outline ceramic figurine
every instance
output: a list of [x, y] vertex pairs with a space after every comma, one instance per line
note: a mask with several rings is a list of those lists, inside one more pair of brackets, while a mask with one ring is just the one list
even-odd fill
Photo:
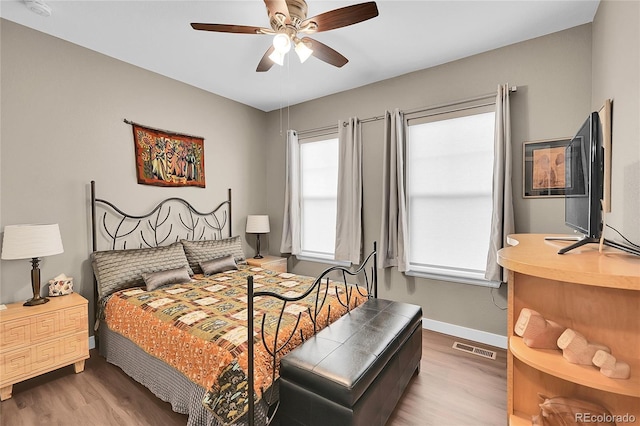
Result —
[[557, 346], [563, 350], [563, 357], [568, 361], [575, 364], [586, 365], [593, 365], [592, 361], [595, 354], [598, 350], [609, 353], [612, 351], [606, 346], [598, 343], [590, 342], [580, 333], [571, 329], [566, 329], [557, 340]]
[[600, 368], [600, 372], [607, 377], [617, 379], [628, 379], [630, 376], [630, 367], [627, 363], [617, 360], [614, 356], [607, 352], [601, 350], [597, 350], [592, 360], [593, 364]]
[[515, 333], [523, 338], [523, 341], [528, 347], [542, 349], [557, 349], [557, 340], [564, 331], [565, 327], [546, 319], [539, 313], [531, 309], [523, 308], [520, 313], [514, 329]]

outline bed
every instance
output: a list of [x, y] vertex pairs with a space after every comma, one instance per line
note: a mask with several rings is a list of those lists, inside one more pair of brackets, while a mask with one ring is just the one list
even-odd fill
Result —
[[374, 249], [359, 268], [352, 270], [336, 266], [329, 268], [316, 278], [276, 272], [246, 265], [240, 236], [231, 236], [232, 205], [230, 188], [226, 199], [211, 210], [201, 211], [182, 198], [167, 198], [139, 214], [126, 213], [112, 202], [96, 197], [95, 182], [91, 182], [91, 203], [93, 250], [91, 260], [95, 278], [97, 344], [101, 355], [164, 401], [169, 402], [174, 411], [188, 415], [188, 425], [267, 424], [273, 419], [279, 403], [278, 380], [279, 360], [293, 349], [376, 294], [377, 278]]

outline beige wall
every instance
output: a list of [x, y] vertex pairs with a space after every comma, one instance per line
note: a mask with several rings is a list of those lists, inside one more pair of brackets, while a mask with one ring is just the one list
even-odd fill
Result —
[[[372, 117], [397, 107], [405, 110], [447, 102], [493, 92], [498, 84], [507, 82], [519, 88], [512, 98], [515, 207], [517, 232], [569, 232], [563, 224], [563, 203], [561, 199], [521, 199], [522, 142], [572, 136], [592, 108], [597, 110], [605, 98], [614, 98], [613, 210], [607, 220], [634, 240], [640, 239], [639, 214], [640, 148], [638, 3], [604, 0], [594, 23], [291, 107], [287, 113], [264, 113], [1, 19], [0, 68], [0, 225], [31, 222], [59, 222], [66, 253], [45, 259], [41, 267], [44, 280], [63, 272], [75, 278], [78, 292], [93, 299], [91, 271], [87, 261], [90, 250], [88, 208], [88, 181], [96, 179], [100, 195], [133, 207], [172, 194], [207, 202], [224, 198], [227, 186], [234, 189], [234, 233], [242, 235], [246, 214], [267, 211], [271, 216], [272, 229], [264, 251], [278, 254], [281, 230], [284, 171], [284, 129], [304, 130], [328, 125], [351, 116]], [[381, 296], [422, 304], [426, 318], [502, 335], [506, 334], [505, 312], [506, 292], [473, 286], [405, 277], [394, 270], [381, 275]], [[148, 125], [205, 136], [207, 188], [168, 189], [136, 185], [131, 128], [121, 121], [125, 118]], [[379, 167], [382, 159], [382, 125], [380, 121], [364, 124], [365, 162], [364, 220], [366, 248], [379, 236], [381, 200]], [[28, 261], [1, 261], [0, 266], [0, 303], [30, 298]], [[295, 272], [312, 274], [321, 271], [325, 265], [289, 261]]]
[[[564, 203], [562, 199], [522, 199], [522, 142], [572, 136], [589, 114], [591, 101], [591, 24], [568, 30], [363, 87], [293, 106], [284, 116], [291, 119], [282, 126], [302, 130], [326, 126], [351, 116], [363, 118], [379, 116], [387, 109], [399, 108], [405, 110], [444, 103], [494, 92], [501, 82], [518, 86], [518, 92], [512, 95], [513, 181], [517, 232], [570, 232], [564, 224]], [[506, 300], [506, 289], [494, 290], [477, 286], [406, 277], [393, 268], [381, 274], [381, 297], [422, 304], [425, 318], [500, 335], [506, 335]], [[381, 201], [382, 121], [363, 123], [364, 162], [364, 225], [365, 247], [369, 248], [374, 240], [380, 239]], [[269, 117], [270, 148], [268, 152], [268, 212], [275, 219], [270, 236], [271, 252], [277, 252], [280, 242], [283, 197], [284, 137], [280, 132], [279, 112], [275, 111]], [[321, 265], [290, 260], [293, 270], [302, 273], [313, 273], [321, 269]]]
[[[111, 200], [132, 211], [139, 206], [149, 206], [166, 197], [179, 196], [192, 200], [203, 210], [226, 199], [226, 189], [232, 187], [234, 197], [234, 233], [243, 236], [246, 214], [262, 211], [266, 204], [265, 187], [266, 165], [263, 160], [266, 147], [260, 144], [266, 123], [266, 113], [209, 93], [7, 21], [1, 20], [2, 61], [1, 66], [1, 144], [1, 225], [21, 223], [59, 223], [64, 247], [64, 254], [45, 258], [41, 265], [43, 283], [62, 272], [75, 278], [74, 288], [89, 300], [93, 300], [92, 273], [87, 259], [91, 250], [89, 212], [89, 181], [96, 180], [98, 196]], [[136, 184], [132, 127], [123, 122], [124, 118], [143, 124], [205, 137], [206, 188], [161, 188]], [[0, 302], [7, 303], [30, 298], [30, 261], [2, 261]]]
[[[640, 239], [640, 1], [623, 1], [605, 0], [600, 3], [593, 25], [593, 68], [591, 108], [599, 111], [605, 99], [613, 99], [612, 138], [612, 206], [611, 213], [607, 215], [607, 223], [625, 234], [628, 239], [637, 243]], [[607, 230], [606, 237], [618, 237], [614, 231]]]

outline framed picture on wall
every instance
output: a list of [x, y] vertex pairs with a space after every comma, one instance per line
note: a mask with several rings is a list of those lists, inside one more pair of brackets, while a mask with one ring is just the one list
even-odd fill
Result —
[[565, 189], [567, 185], [565, 181], [565, 150], [571, 139], [569, 138], [524, 142], [523, 147], [523, 198], [562, 197], [565, 195]]
[[611, 212], [611, 153], [612, 131], [612, 99], [607, 99], [601, 109], [598, 111], [599, 115], [602, 132], [602, 142], [604, 150], [604, 175], [603, 190], [604, 212]]

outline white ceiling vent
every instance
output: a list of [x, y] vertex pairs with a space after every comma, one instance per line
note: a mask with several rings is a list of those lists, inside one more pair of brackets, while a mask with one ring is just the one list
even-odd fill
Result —
[[51, 9], [44, 1], [40, 0], [24, 0], [26, 7], [31, 11], [37, 14], [42, 16], [47, 17], [51, 16]]

